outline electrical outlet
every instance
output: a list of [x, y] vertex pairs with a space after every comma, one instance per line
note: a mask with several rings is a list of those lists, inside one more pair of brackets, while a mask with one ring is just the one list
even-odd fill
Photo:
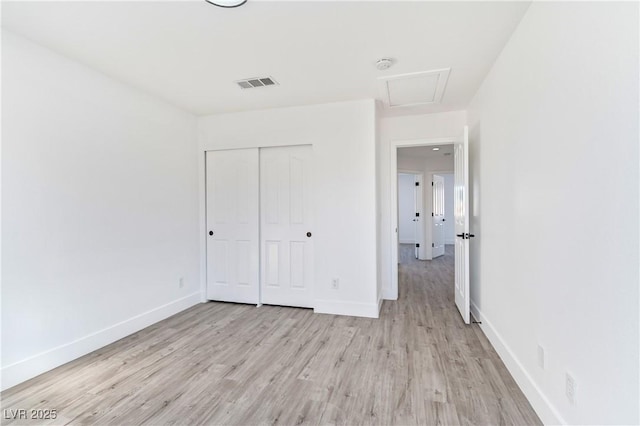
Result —
[[184, 286], [184, 278], [182, 277], [180, 277], [178, 283], [179, 288], [183, 288]]
[[577, 400], [577, 384], [574, 378], [567, 372], [566, 375], [566, 394], [567, 398], [572, 405], [575, 405]]
[[337, 278], [333, 278], [332, 281], [332, 289], [336, 289], [335, 290], [339, 289], [339, 279]]
[[537, 359], [538, 365], [541, 369], [545, 369], [545, 352], [543, 347], [539, 345], [538, 344], [537, 355]]

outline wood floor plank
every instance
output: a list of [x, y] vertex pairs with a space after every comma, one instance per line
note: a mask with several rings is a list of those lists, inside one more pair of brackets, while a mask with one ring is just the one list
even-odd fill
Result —
[[227, 303], [208, 303], [199, 305], [0, 394], [2, 409], [52, 408], [58, 410], [58, 419], [49, 421], [1, 419], [3, 425], [25, 424], [182, 425], [188, 424], [241, 425], [416, 425], [541, 424], [532, 408], [477, 325], [465, 325], [455, 307], [453, 289], [453, 249], [447, 245], [446, 255], [428, 262], [415, 260], [411, 246], [403, 246], [400, 253], [399, 282], [399, 301], [384, 301], [380, 319], [373, 319], [314, 314], [311, 310], [271, 306], [259, 307]]

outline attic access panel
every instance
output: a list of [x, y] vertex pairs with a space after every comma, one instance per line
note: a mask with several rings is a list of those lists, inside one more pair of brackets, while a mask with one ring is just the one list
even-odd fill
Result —
[[379, 78], [382, 84], [382, 99], [386, 107], [391, 108], [433, 104], [441, 102], [449, 75], [450, 68], [384, 77]]

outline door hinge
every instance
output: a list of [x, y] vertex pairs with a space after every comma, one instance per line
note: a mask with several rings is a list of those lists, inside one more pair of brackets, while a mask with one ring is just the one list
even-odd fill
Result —
[[436, 244], [432, 243], [432, 248], [436, 246], [434, 245]]
[[434, 182], [431, 182], [432, 186], [434, 186]]
[[418, 213], [417, 211], [415, 214], [416, 217], [419, 217], [420, 215], [419, 211]]
[[434, 214], [432, 211], [432, 216], [433, 218]]
[[420, 246], [419, 242], [418, 244], [417, 242], [415, 245], [416, 248], [419, 248]]
[[419, 182], [415, 182], [415, 186], [419, 186]]

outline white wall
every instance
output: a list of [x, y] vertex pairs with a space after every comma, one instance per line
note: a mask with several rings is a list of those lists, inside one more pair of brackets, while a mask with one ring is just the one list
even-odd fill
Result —
[[[2, 388], [6, 388], [105, 345], [199, 302], [197, 220], [196, 118], [8, 32], [2, 32], [2, 265]], [[180, 277], [185, 281], [181, 289], [177, 283]]]
[[[377, 274], [376, 185], [376, 113], [374, 100], [359, 101], [208, 116], [198, 120], [201, 153], [207, 150], [311, 144], [313, 148], [314, 166], [313, 198], [315, 223], [313, 233], [315, 257], [315, 311], [319, 312], [376, 317], [378, 313]], [[340, 287], [336, 290], [331, 288], [332, 277], [340, 279]]]
[[[391, 201], [390, 192], [392, 179], [390, 175], [391, 141], [437, 138], [458, 137], [463, 134], [463, 129], [466, 123], [466, 111], [461, 111], [423, 115], [388, 117], [380, 117], [380, 154], [378, 164], [378, 176], [380, 184], [378, 196], [378, 204], [380, 211], [380, 264], [381, 268], [380, 275], [382, 282], [382, 294], [385, 299], [396, 299], [396, 295], [391, 287], [391, 264], [392, 250], [396, 249], [392, 243], [390, 235], [391, 223], [391, 210], [397, 208]], [[413, 164], [400, 159], [398, 164], [401, 168], [405, 167], [410, 170]], [[425, 175], [425, 183], [430, 178]]]
[[399, 239], [400, 243], [416, 243], [416, 224], [414, 220], [416, 211], [415, 182], [415, 177], [411, 174], [398, 174], [398, 225]]
[[[476, 234], [471, 246], [472, 296], [476, 316], [545, 423], [598, 424], [639, 424], [639, 250], [638, 11], [638, 3], [591, 2], [543, 2], [533, 3], [469, 107], [470, 138], [473, 193], [471, 230]], [[571, 406], [565, 395], [565, 372], [571, 372], [577, 383], [577, 403]], [[546, 369], [536, 366], [537, 344], [546, 348]]]
[[451, 174], [440, 174], [444, 179], [445, 203], [445, 244], [454, 244], [455, 242], [454, 203], [454, 175], [450, 173]]

